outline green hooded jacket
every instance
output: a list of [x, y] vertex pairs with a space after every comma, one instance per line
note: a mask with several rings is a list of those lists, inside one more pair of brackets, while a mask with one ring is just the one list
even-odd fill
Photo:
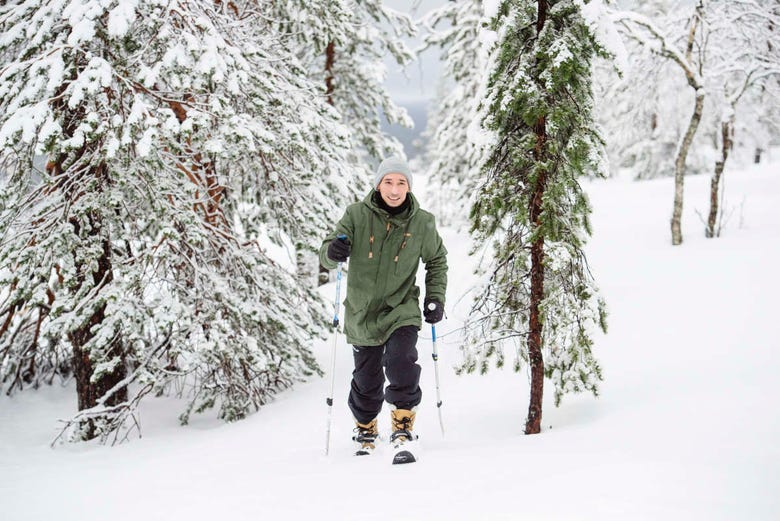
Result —
[[346, 235], [351, 243], [345, 305], [344, 329], [349, 343], [360, 346], [377, 346], [385, 343], [393, 331], [400, 327], [410, 325], [421, 328], [420, 289], [416, 284], [416, 275], [420, 260], [425, 264], [425, 297], [444, 303], [447, 283], [447, 251], [436, 229], [434, 216], [421, 208], [415, 197], [409, 192], [410, 208], [393, 217], [375, 203], [373, 188], [363, 201], [350, 205], [332, 233], [324, 240], [320, 252], [321, 265], [333, 270], [338, 264], [326, 256], [329, 243], [340, 234]]

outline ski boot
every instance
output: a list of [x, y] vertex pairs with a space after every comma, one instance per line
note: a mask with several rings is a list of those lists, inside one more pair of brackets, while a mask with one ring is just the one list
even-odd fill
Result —
[[355, 453], [356, 456], [370, 455], [376, 448], [375, 443], [379, 433], [378, 432], [377, 419], [375, 418], [366, 424], [362, 424], [356, 421], [356, 427], [354, 430], [355, 434], [352, 439], [359, 444], [358, 450]]
[[393, 431], [390, 440], [394, 451], [393, 464], [402, 464], [415, 462], [416, 458], [413, 452], [414, 442], [418, 438], [413, 432], [413, 427], [416, 413], [414, 411], [405, 409], [395, 409], [391, 411], [391, 423]]

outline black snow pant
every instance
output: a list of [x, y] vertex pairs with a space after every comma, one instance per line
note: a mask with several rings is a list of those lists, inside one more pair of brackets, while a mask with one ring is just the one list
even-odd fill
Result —
[[[411, 409], [421, 402], [422, 393], [419, 384], [421, 368], [417, 363], [418, 353], [416, 346], [418, 335], [416, 326], [403, 326], [394, 331], [384, 345], [376, 346], [353, 346], [354, 368], [348, 404], [355, 418], [359, 423], [366, 424], [377, 417], [381, 409], [383, 399], [399, 409]], [[386, 376], [389, 383], [383, 391]]]

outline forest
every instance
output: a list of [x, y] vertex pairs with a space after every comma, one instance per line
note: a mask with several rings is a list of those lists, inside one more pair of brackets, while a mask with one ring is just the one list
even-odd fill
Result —
[[369, 191], [375, 165], [384, 157], [408, 153], [382, 124], [412, 125], [409, 116], [391, 97], [384, 83], [387, 55], [400, 67], [412, 66], [417, 51], [406, 42], [415, 35], [440, 54], [443, 72], [428, 118], [425, 149], [414, 165], [427, 181], [429, 207], [442, 225], [468, 228], [480, 282], [464, 325], [458, 373], [484, 373], [507, 364], [530, 375], [530, 399], [523, 432], [541, 432], [543, 384], [549, 380], [557, 405], [566, 394], [598, 393], [604, 376], [594, 348], [594, 335], [607, 330], [610, 304], [601, 295], [585, 254], [594, 209], [582, 183], [631, 173], [636, 182], [672, 178], [668, 246], [681, 247], [686, 176], [709, 176], [708, 210], [700, 215], [701, 233], [716, 241], [734, 210], [723, 204], [729, 165], [761, 164], [780, 135], [780, 5], [771, 1], [460, 0], [448, 2], [416, 19], [375, 0], [192, 0], [9, 0], [0, 7], [0, 390], [9, 397], [56, 383], [73, 381], [79, 410], [63, 424], [56, 441], [125, 441], [140, 431], [139, 404], [156, 396], [182, 397], [178, 421], [186, 425], [194, 415], [209, 412], [228, 423], [246, 418], [292, 387], [324, 374], [311, 343], [329, 336], [329, 306], [317, 290], [329, 277], [318, 269], [316, 253], [344, 207]]

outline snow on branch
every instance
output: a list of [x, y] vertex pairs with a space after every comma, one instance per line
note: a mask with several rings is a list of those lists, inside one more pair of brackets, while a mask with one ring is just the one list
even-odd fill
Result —
[[701, 89], [704, 85], [703, 79], [684, 51], [680, 50], [670, 38], [651, 20], [645, 16], [631, 11], [611, 11], [611, 17], [614, 24], [623, 30], [623, 34], [640, 44], [649, 48], [658, 54], [678, 64], [684, 71], [689, 82], [694, 89]]

